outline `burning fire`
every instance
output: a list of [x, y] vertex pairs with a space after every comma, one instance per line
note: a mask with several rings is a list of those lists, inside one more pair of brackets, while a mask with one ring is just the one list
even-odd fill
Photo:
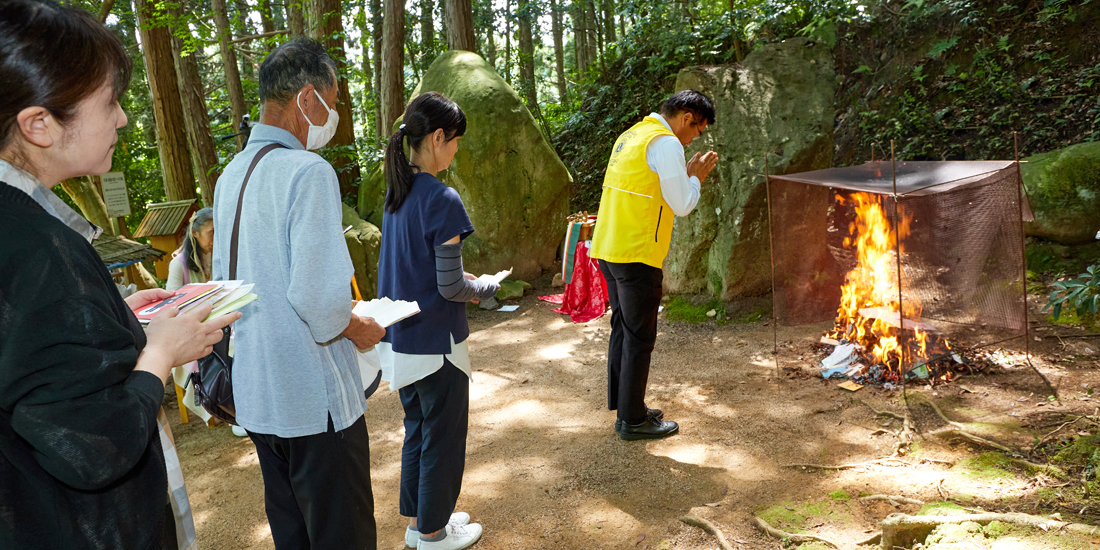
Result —
[[[875, 362], [901, 371], [903, 330], [911, 329], [911, 333], [904, 339], [909, 349], [905, 363], [912, 365], [928, 355], [928, 331], [935, 329], [920, 322], [921, 304], [909, 295], [903, 297], [898, 287], [898, 260], [895, 251], [899, 241], [909, 235], [911, 216], [901, 216], [896, 237], [883, 210], [884, 196], [865, 193], [853, 193], [849, 199], [837, 194], [839, 204], [853, 204], [857, 219], [849, 225], [849, 236], [844, 239], [844, 247], [857, 249], [857, 266], [847, 273], [832, 337], [860, 344], [864, 350], [870, 350]], [[899, 316], [899, 297], [904, 314]]]

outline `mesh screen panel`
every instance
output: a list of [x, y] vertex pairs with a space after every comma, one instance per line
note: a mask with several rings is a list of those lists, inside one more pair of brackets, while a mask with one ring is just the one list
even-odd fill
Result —
[[[921, 318], [949, 337], [970, 336], [993, 328], [1001, 340], [1026, 334], [1022, 217], [1030, 213], [1015, 164], [1008, 162], [954, 162], [905, 163], [908, 194], [898, 194], [897, 213], [909, 222], [909, 234], [900, 239], [902, 272], [901, 301], [921, 304]], [[894, 199], [890, 193], [890, 162], [878, 162], [856, 167], [770, 177], [774, 277], [773, 284], [777, 321], [789, 326], [832, 320], [836, 315], [846, 274], [857, 265], [855, 245], [845, 246], [844, 240], [855, 217], [852, 194], [865, 191], [881, 204], [891, 227], [896, 228]], [[868, 176], [867, 182], [857, 181], [859, 173]], [[830, 178], [830, 171], [837, 172], [835, 181]]]

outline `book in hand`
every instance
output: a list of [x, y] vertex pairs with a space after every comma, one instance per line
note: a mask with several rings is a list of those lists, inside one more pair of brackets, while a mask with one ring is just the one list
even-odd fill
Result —
[[189, 284], [175, 291], [173, 295], [158, 301], [141, 306], [134, 310], [135, 315], [143, 326], [148, 324], [153, 318], [169, 307], [177, 307], [181, 314], [207, 303], [212, 305], [212, 312], [205, 320], [216, 318], [236, 310], [259, 298], [251, 292], [253, 284], [245, 284], [239, 280], [233, 281], [217, 281]]
[[381, 327], [387, 327], [407, 318], [420, 312], [417, 301], [395, 301], [384, 297], [381, 298], [358, 302], [353, 309], [353, 313], [361, 317], [372, 317]]

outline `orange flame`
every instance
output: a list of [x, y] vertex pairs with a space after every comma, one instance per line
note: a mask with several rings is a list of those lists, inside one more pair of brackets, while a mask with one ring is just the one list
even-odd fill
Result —
[[[880, 313], [873, 318], [863, 316], [859, 310], [869, 308], [881, 308], [880, 312], [888, 311], [897, 317], [899, 308], [898, 261], [895, 250], [899, 240], [909, 235], [910, 216], [902, 216], [896, 238], [880, 202], [886, 197], [865, 193], [853, 193], [851, 197], [857, 218], [849, 227], [849, 236], [844, 239], [845, 248], [855, 247], [857, 254], [857, 266], [846, 275], [834, 335], [860, 344], [866, 349], [870, 349], [876, 361], [885, 365], [901, 357], [901, 330], [883, 317], [890, 314]], [[902, 302], [906, 322], [919, 318], [922, 306], [914, 299], [907, 296]], [[915, 327], [910, 341], [915, 343], [918, 356], [924, 358], [927, 348], [927, 333]], [[837, 201], [844, 205], [845, 199], [838, 194]], [[904, 323], [900, 318], [895, 317], [898, 325]]]

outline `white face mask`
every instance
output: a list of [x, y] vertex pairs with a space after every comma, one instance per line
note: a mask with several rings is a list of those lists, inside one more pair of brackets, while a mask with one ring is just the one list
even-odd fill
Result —
[[315, 88], [314, 92], [321, 103], [328, 111], [328, 118], [326, 122], [323, 126], [314, 125], [309, 119], [301, 105], [299, 92], [296, 100], [300, 110], [309, 124], [307, 139], [305, 145], [306, 150], [315, 150], [325, 146], [335, 134], [339, 120], [338, 113], [333, 109], [328, 106]]

